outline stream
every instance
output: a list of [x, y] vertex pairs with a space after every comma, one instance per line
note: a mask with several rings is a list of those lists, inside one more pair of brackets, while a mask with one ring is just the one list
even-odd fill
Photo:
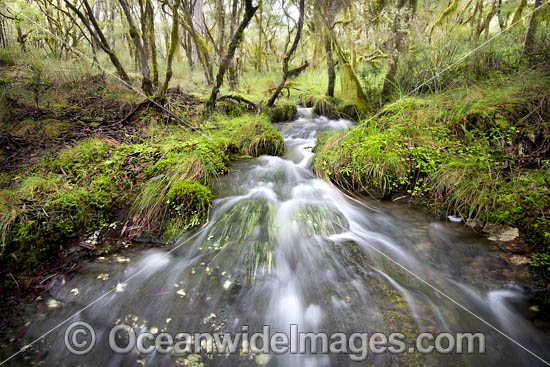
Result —
[[[323, 131], [349, 128], [352, 122], [313, 116], [311, 109], [300, 108], [296, 121], [276, 125], [285, 139], [287, 149], [284, 157], [265, 156], [238, 161], [216, 185], [214, 203], [207, 226], [187, 233], [168, 248], [129, 251], [99, 259], [86, 265], [73, 277], [54, 287], [42, 303], [49, 312], [37, 312], [37, 306], [28, 306], [29, 328], [16, 344], [17, 349], [31, 342], [91, 303], [96, 302], [29, 348], [35, 353], [23, 352], [5, 365], [82, 366], [353, 366], [541, 366], [545, 364], [523, 348], [550, 361], [550, 330], [538, 323], [536, 308], [528, 304], [525, 290], [531, 281], [526, 271], [504, 261], [485, 238], [465, 228], [462, 224], [440, 221], [418, 211], [396, 203], [349, 199], [327, 182], [317, 178], [310, 169], [316, 135]], [[353, 361], [347, 353], [315, 353], [307, 342], [303, 353], [250, 352], [241, 350], [232, 354], [202, 352], [200, 356], [174, 353], [139, 353], [135, 348], [123, 355], [109, 349], [109, 331], [117, 324], [130, 325], [137, 333], [147, 331], [155, 335], [165, 331], [175, 334], [181, 332], [247, 331], [250, 335], [268, 325], [271, 333], [280, 332], [288, 333], [292, 325], [305, 332], [350, 335], [354, 333], [404, 333], [408, 349], [403, 353], [369, 353], [363, 361]], [[486, 353], [411, 353], [408, 348], [421, 332], [440, 333], [484, 333]], [[71, 354], [64, 345], [64, 330], [74, 321], [85, 321], [95, 328], [96, 342], [92, 352], [81, 356]], [[128, 342], [128, 337], [117, 335], [120, 346]]]

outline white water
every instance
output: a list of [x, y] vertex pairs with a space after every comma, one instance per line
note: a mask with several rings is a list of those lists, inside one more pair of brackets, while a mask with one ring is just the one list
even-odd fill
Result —
[[[144, 272], [73, 319], [90, 322], [96, 330], [98, 343], [92, 353], [81, 357], [71, 356], [63, 346], [63, 326], [38, 345], [28, 358], [16, 358], [13, 365], [30, 365], [44, 349], [50, 350], [43, 358], [46, 366], [154, 366], [185, 365], [185, 357], [156, 354], [141, 356], [134, 352], [120, 356], [107, 349], [108, 330], [117, 323], [127, 323], [139, 330], [166, 330], [172, 332], [240, 331], [243, 324], [258, 332], [265, 323], [274, 331], [287, 331], [296, 323], [301, 331], [388, 333], [398, 331], [414, 334], [422, 332], [485, 332], [487, 352], [483, 355], [458, 354], [426, 356], [412, 355], [370, 354], [365, 362], [353, 362], [345, 355], [298, 354], [272, 355], [263, 357], [202, 355], [204, 366], [330, 366], [365, 365], [385, 366], [410, 365], [502, 366], [543, 365], [538, 360], [394, 264], [377, 251], [382, 252], [537, 354], [548, 358], [548, 334], [537, 330], [526, 317], [525, 296], [512, 270], [487, 247], [482, 239], [464, 230], [461, 225], [437, 222], [413, 210], [382, 203], [368, 203], [379, 208], [372, 210], [351, 201], [326, 182], [315, 177], [309, 168], [313, 155], [311, 151], [318, 132], [348, 128], [351, 122], [312, 116], [311, 109], [300, 109], [297, 121], [278, 126], [286, 141], [287, 152], [284, 158], [265, 156], [235, 164], [230, 175], [222, 179], [208, 226], [195, 240], [186, 243], [169, 255], [159, 249], [129, 255], [129, 262], [118, 256], [90, 264], [72, 279], [52, 290], [52, 295], [63, 307], [50, 313], [35, 316], [24, 342], [31, 341], [139, 270]], [[190, 237], [188, 233], [175, 246]]]

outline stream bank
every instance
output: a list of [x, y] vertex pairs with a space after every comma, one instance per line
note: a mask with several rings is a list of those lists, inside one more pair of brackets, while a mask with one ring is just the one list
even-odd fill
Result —
[[407, 97], [385, 106], [373, 117], [364, 120], [349, 131], [324, 133], [317, 140], [313, 168], [318, 176], [329, 180], [343, 190], [377, 198], [407, 202], [423, 207], [442, 218], [459, 221], [494, 240], [494, 244], [509, 253], [509, 260], [518, 264], [529, 264], [535, 271], [535, 277], [543, 281], [538, 301], [549, 304], [550, 298], [546, 288], [550, 271], [550, 122], [550, 74], [547, 66], [542, 65], [533, 70], [510, 73], [472, 85], [463, 85], [430, 95]]
[[[96, 330], [98, 340], [105, 341], [110, 328], [121, 323], [155, 334], [160, 332], [237, 331], [246, 325], [252, 331], [269, 324], [273, 331], [285, 331], [294, 323], [303, 331], [345, 332], [403, 332], [409, 344], [419, 332], [484, 332], [487, 339], [485, 354], [370, 354], [365, 363], [380, 365], [468, 365], [472, 366], [536, 364], [537, 360], [444, 296], [460, 300], [462, 305], [544, 358], [550, 330], [525, 295], [531, 279], [500, 258], [486, 240], [458, 223], [445, 223], [393, 203], [365, 201], [360, 204], [347, 198], [325, 181], [316, 178], [309, 168], [314, 155], [311, 150], [318, 132], [350, 128], [351, 122], [314, 116], [310, 109], [301, 109], [298, 120], [277, 127], [285, 138], [287, 149], [284, 157], [264, 156], [236, 161], [214, 187], [215, 199], [208, 224], [202, 230], [187, 233], [168, 248], [122, 252], [85, 265], [74, 277], [61, 279], [38, 304], [30, 306], [25, 316], [29, 326], [2, 353], [8, 353], [36, 338], [109, 290], [115, 290], [72, 320], [89, 322]], [[139, 363], [151, 366], [178, 364], [197, 366], [305, 366], [356, 366], [346, 355], [306, 353], [301, 354], [241, 353], [228, 355], [205, 351], [198, 354], [116, 354], [103, 343], [98, 343], [92, 354], [77, 356], [70, 354], [63, 345], [64, 328], [60, 328], [11, 361], [19, 366], [39, 362], [59, 365], [88, 364], [114, 366]], [[427, 287], [389, 259], [401, 264], [437, 289]]]

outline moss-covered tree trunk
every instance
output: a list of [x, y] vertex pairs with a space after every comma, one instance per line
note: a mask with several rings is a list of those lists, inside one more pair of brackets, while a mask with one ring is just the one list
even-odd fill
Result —
[[538, 21], [537, 16], [539, 12], [538, 9], [542, 6], [543, 2], [542, 0], [535, 0], [535, 10], [531, 16], [529, 21], [529, 25], [527, 33], [525, 38], [523, 54], [528, 58], [529, 64], [533, 62], [534, 45], [535, 37], [538, 25]]
[[219, 90], [223, 82], [224, 76], [230, 62], [233, 58], [236, 50], [242, 41], [244, 35], [244, 31], [248, 26], [258, 7], [253, 5], [252, 0], [245, 0], [245, 13], [241, 22], [232, 38], [227, 51], [220, 65], [213, 89], [212, 90], [207, 106], [209, 110], [213, 110], [215, 106]]
[[96, 43], [109, 57], [117, 72], [117, 73], [122, 80], [128, 83], [130, 81], [129, 77], [117, 56], [113, 49], [111, 48], [100, 27], [87, 0], [82, 1], [86, 9], [87, 17], [74, 6], [69, 0], [65, 0], [65, 4], [79, 17], [90, 33]]
[[[235, 64], [235, 60], [233, 58], [229, 64], [229, 85], [231, 90], [236, 90], [238, 86], [238, 74], [236, 70]], [[229, 37], [232, 38], [234, 34], [238, 16], [238, 0], [233, 0], [232, 3], [231, 21], [230, 26], [230, 33]]]
[[329, 27], [327, 27], [329, 36], [338, 56], [340, 68], [340, 79], [341, 93], [345, 98], [356, 101], [359, 107], [364, 111], [368, 110], [370, 107], [370, 103], [356, 74], [349, 59], [339, 45], [333, 32]]
[[192, 4], [188, 2], [184, 3], [183, 11], [182, 20], [181, 24], [190, 36], [195, 46], [196, 55], [199, 61], [203, 68], [207, 84], [211, 85], [213, 78], [213, 68], [208, 49], [206, 43], [201, 35], [197, 31], [194, 26], [194, 20], [192, 16]]
[[171, 32], [170, 37], [170, 45], [167, 56], [166, 71], [165, 79], [163, 85], [158, 94], [161, 98], [164, 96], [168, 88], [169, 83], [172, 77], [173, 72], [172, 68], [173, 60], [175, 54], [179, 43], [179, 18], [178, 13], [181, 2], [181, 0], [175, 0], [172, 6], [172, 13], [173, 15]]
[[225, 9], [224, 0], [216, 0], [216, 18], [217, 28], [218, 48], [220, 55], [220, 62], [221, 60], [221, 55], [223, 55], [223, 51], [225, 39]]
[[152, 78], [152, 82], [155, 87], [158, 87], [159, 81], [158, 62], [158, 58], [156, 44], [155, 33], [154, 16], [154, 12], [151, 0], [145, 0], [145, 14], [146, 39], [147, 37], [151, 56]]
[[278, 86], [270, 98], [267, 103], [268, 106], [273, 106], [273, 105], [286, 83], [287, 79], [289, 75], [289, 64], [290, 60], [294, 54], [300, 40], [304, 22], [304, 0], [299, 0], [299, 18], [295, 37], [293, 43], [290, 48], [284, 56], [283, 61], [283, 75], [281, 80]]
[[148, 63], [148, 59], [142, 41], [140, 34], [134, 22], [133, 18], [126, 0], [119, 0], [121, 6], [125, 15], [129, 28], [129, 33], [132, 40], [136, 49], [136, 55], [139, 61], [141, 67], [142, 77], [142, 88], [144, 92], [148, 95], [152, 95], [153, 91], [152, 82]]
[[327, 60], [327, 69], [328, 77], [327, 96], [334, 97], [335, 82], [336, 78], [335, 63], [333, 56], [333, 52], [332, 41], [330, 37], [326, 36], [325, 43], [325, 48]]

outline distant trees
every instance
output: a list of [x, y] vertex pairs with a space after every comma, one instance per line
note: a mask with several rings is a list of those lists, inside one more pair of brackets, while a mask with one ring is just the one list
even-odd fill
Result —
[[245, 30], [248, 26], [258, 7], [259, 6], [254, 6], [252, 0], [244, 0], [245, 10], [244, 16], [232, 37], [227, 50], [220, 64], [219, 70], [207, 105], [210, 110], [214, 108], [219, 90], [223, 82], [224, 76], [226, 71], [234, 57], [237, 48], [243, 40]]
[[[241, 76], [246, 69], [267, 74], [269, 85], [265, 91], [266, 104], [273, 105], [289, 81], [307, 67], [314, 68], [325, 74], [326, 96], [355, 100], [365, 108], [373, 103], [371, 93], [383, 99], [395, 93], [399, 83], [399, 74], [415, 43], [427, 39], [429, 45], [433, 39], [456, 39], [455, 30], [468, 35], [472, 46], [498, 29], [502, 30], [513, 25], [524, 27], [522, 51], [528, 63], [537, 55], [537, 32], [547, 19], [548, 12], [539, 9], [546, 3], [542, 0], [451, 0], [444, 2], [431, 2], [427, 0], [143, 0], [36, 0], [29, 2], [6, 0], [0, 4], [0, 45], [6, 47], [11, 43], [17, 45], [24, 51], [34, 46], [59, 57], [73, 57], [82, 53], [89, 55], [97, 66], [102, 51], [106, 56], [119, 78], [128, 83], [134, 82], [138, 74], [145, 95], [162, 97], [186, 63], [189, 69], [200, 72], [211, 92], [208, 104], [212, 108], [224, 83], [233, 91], [242, 89]], [[366, 80], [371, 72], [383, 75], [370, 85]], [[540, 10], [526, 19], [522, 17], [536, 8]], [[10, 11], [10, 7], [20, 7], [21, 15]]]
[[[305, 6], [305, 0], [299, 0], [299, 17], [298, 22], [296, 26], [296, 33], [292, 44], [285, 54], [283, 58], [283, 73], [282, 78], [279, 84], [272, 95], [269, 99], [267, 103], [268, 106], [272, 106], [283, 88], [284, 87], [289, 76], [298, 73], [303, 70], [304, 66], [289, 70], [289, 63], [295, 52], [300, 41], [301, 36], [304, 22]], [[307, 63], [305, 65], [307, 68]]]

